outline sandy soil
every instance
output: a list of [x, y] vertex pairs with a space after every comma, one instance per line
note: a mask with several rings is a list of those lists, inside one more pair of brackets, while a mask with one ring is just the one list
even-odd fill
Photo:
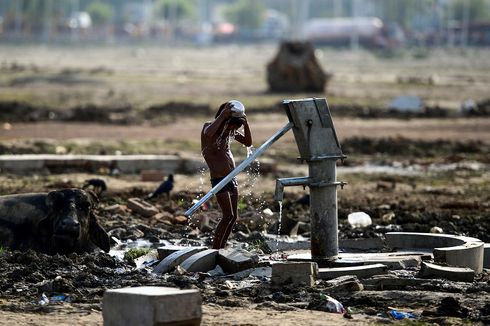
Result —
[[[129, 139], [134, 140], [162, 139], [169, 140], [187, 140], [195, 142], [199, 140], [202, 122], [195, 119], [180, 119], [174, 123], [161, 126], [120, 126], [86, 123], [68, 123], [54, 122], [20, 123], [13, 124], [10, 130], [0, 130], [0, 140], [39, 138], [48, 138], [60, 140], [74, 139], [115, 140]], [[429, 140], [443, 139], [448, 140], [479, 140], [490, 143], [490, 118], [466, 119], [413, 119], [409, 120], [391, 119], [384, 119], [366, 120], [347, 118], [339, 118], [334, 120], [335, 126], [341, 140], [347, 138], [355, 136], [366, 136], [374, 138], [393, 137], [399, 136], [412, 139]], [[252, 117], [251, 124], [255, 144], [260, 144], [287, 123], [286, 117], [277, 115]], [[287, 133], [281, 141], [293, 142], [292, 133]]]
[[[367, 325], [379, 319], [374, 317], [370, 317], [363, 315], [356, 316], [352, 319], [346, 319], [342, 315], [323, 312], [303, 310], [287, 311], [279, 311], [265, 308], [257, 309], [230, 307], [220, 307], [216, 305], [203, 305], [203, 312], [202, 325], [255, 325], [274, 326], [279, 324], [284, 325], [322, 325], [326, 326], [361, 325]], [[49, 314], [37, 313], [17, 313], [0, 311], [0, 325], [43, 325], [47, 326], [64, 325], [103, 325], [102, 312], [91, 310], [84, 313], [65, 304]]]

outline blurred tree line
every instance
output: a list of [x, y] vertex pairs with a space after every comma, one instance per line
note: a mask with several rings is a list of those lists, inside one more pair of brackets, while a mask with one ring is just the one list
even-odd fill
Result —
[[[131, 3], [142, 4], [148, 4], [152, 7], [153, 19], [176, 20], [198, 18], [199, 5], [203, 2], [222, 7], [222, 17], [244, 29], [252, 30], [258, 28], [262, 23], [265, 10], [271, 8], [283, 13], [291, 17], [295, 15], [293, 2], [306, 0], [144, 0], [137, 1], [121, 0], [0, 0], [0, 13], [3, 17], [4, 25], [10, 22], [21, 23], [23, 31], [28, 33], [36, 29], [47, 29], [51, 28], [46, 21], [58, 21], [76, 11], [85, 11], [89, 13], [94, 25], [105, 25], [111, 23], [116, 23], [125, 19], [123, 12], [125, 6]], [[436, 8], [440, 9], [439, 20], [444, 21], [454, 20], [459, 21], [465, 20], [469, 22], [490, 20], [490, 0], [338, 0], [309, 0], [309, 11], [310, 17], [342, 17], [368, 14], [377, 16], [387, 22], [396, 22], [405, 29], [409, 29], [415, 20], [422, 15], [429, 15]]]

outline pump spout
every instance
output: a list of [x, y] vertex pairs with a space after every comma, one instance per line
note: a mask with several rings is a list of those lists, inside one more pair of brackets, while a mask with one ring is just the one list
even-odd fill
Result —
[[276, 184], [275, 193], [274, 199], [277, 201], [281, 201], [283, 200], [284, 188], [286, 186], [309, 186], [312, 181], [313, 180], [309, 177], [294, 177], [290, 178], [280, 178], [276, 180]]

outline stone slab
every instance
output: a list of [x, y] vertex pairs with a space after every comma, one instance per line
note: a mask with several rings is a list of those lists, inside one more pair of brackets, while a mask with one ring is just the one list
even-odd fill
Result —
[[374, 275], [385, 274], [387, 273], [387, 266], [382, 264], [374, 264], [370, 265], [360, 266], [345, 267], [323, 268], [319, 268], [318, 279], [333, 279], [341, 276], [352, 275], [356, 276], [359, 278], [365, 278], [370, 277]]
[[258, 255], [249, 252], [245, 250], [241, 249], [227, 248], [229, 249], [220, 249], [218, 254], [217, 261], [218, 265], [227, 273], [235, 273], [251, 268], [257, 267], [259, 260]]
[[[424, 257], [431, 257], [430, 255], [424, 252], [391, 252], [389, 253], [340, 253], [335, 261], [325, 261], [315, 260], [321, 268], [328, 267], [339, 267], [358, 266], [376, 264], [382, 264], [391, 270], [403, 269], [409, 267], [418, 267]], [[301, 254], [293, 255], [288, 256], [288, 261], [312, 261], [310, 253], [305, 253]]]
[[150, 217], [155, 215], [159, 212], [157, 208], [151, 204], [139, 198], [129, 198], [127, 202], [127, 207], [136, 213], [140, 214], [144, 217]]
[[484, 258], [483, 267], [486, 268], [490, 268], [490, 243], [485, 243], [484, 246]]
[[164, 325], [200, 325], [202, 313], [202, 302], [200, 292], [194, 289], [190, 290], [181, 290], [177, 288], [147, 286], [149, 287], [139, 287], [108, 290], [104, 293], [103, 302], [103, 318], [105, 326], [126, 326], [139, 325], [143, 326]]
[[170, 271], [182, 263], [191, 256], [206, 249], [203, 247], [187, 247], [187, 248], [176, 251], [171, 254], [167, 256], [153, 269], [153, 273], [157, 274], [161, 274], [166, 273]]
[[454, 281], [469, 282], [473, 282], [475, 275], [475, 271], [470, 268], [464, 267], [459, 267], [443, 266], [425, 262], [423, 262], [418, 276], [425, 278], [441, 278], [450, 280]]
[[310, 250], [311, 246], [309, 239], [301, 237], [293, 238], [286, 236], [280, 237], [278, 238], [274, 236], [267, 236], [265, 241], [270, 250], [275, 251], [301, 250]]
[[272, 275], [271, 280], [272, 284], [277, 285], [288, 285], [286, 284], [299, 285], [314, 286], [318, 273], [318, 265], [313, 262], [289, 262], [285, 263], [280, 263], [272, 264]]
[[216, 267], [216, 259], [218, 254], [218, 250], [214, 249], [207, 249], [196, 253], [191, 256], [179, 265], [188, 272], [206, 272], [211, 270]]
[[376, 275], [370, 278], [365, 279], [361, 280], [365, 290], [373, 291], [386, 290], [405, 290], [409, 287], [413, 287], [420, 286], [423, 284], [427, 284], [428, 279], [412, 278], [404, 278], [398, 277], [394, 275], [388, 274], [382, 275]]

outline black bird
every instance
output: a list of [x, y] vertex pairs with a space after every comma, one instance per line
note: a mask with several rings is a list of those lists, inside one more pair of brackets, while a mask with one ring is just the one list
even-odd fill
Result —
[[167, 199], [171, 198], [170, 197], [170, 192], [173, 188], [174, 178], [173, 179], [173, 174], [169, 174], [167, 180], [166, 180], [160, 184], [158, 188], [152, 193], [147, 197], [151, 199], [161, 196], [160, 195], [165, 193], [167, 195]]
[[97, 178], [92, 178], [94, 179], [89, 179], [84, 181], [84, 183], [82, 187], [83, 189], [92, 188], [95, 193], [99, 195], [106, 190], [107, 190], [107, 187], [105, 181], [101, 179]]

